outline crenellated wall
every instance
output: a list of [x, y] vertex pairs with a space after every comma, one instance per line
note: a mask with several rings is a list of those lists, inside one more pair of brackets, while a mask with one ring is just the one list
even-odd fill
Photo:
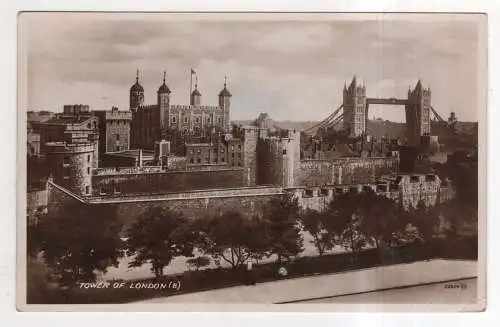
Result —
[[447, 191], [447, 184], [442, 187], [438, 177], [431, 179], [429, 175], [411, 176], [409, 175], [374, 183], [343, 185], [334, 185], [319, 187], [309, 187], [287, 188], [268, 186], [210, 189], [191, 191], [149, 194], [107, 194], [83, 198], [49, 181], [48, 186], [48, 212], [54, 211], [71, 202], [78, 202], [87, 205], [116, 204], [120, 219], [128, 226], [150, 207], [158, 206], [181, 211], [189, 218], [200, 218], [221, 214], [229, 210], [238, 210], [249, 216], [260, 214], [264, 205], [271, 199], [291, 193], [298, 201], [299, 206], [302, 210], [311, 209], [322, 211], [326, 209], [334, 198], [340, 194], [354, 190], [358, 192], [373, 190], [378, 194], [385, 196], [403, 204], [407, 209], [411, 206], [415, 206], [419, 201], [423, 200], [427, 206], [433, 206], [438, 201], [444, 202], [448, 198], [440, 198], [440, 194]]
[[248, 215], [258, 214], [262, 212], [263, 206], [271, 199], [275, 197], [279, 197], [284, 194], [282, 188], [268, 187], [252, 187], [232, 189], [227, 189], [181, 192], [169, 194], [146, 195], [136, 196], [105, 196], [82, 199], [56, 185], [49, 183], [49, 205], [48, 203], [49, 212], [53, 212], [59, 210], [61, 206], [71, 203], [83, 203], [87, 205], [116, 204], [119, 218], [124, 224], [124, 230], [149, 208], [157, 206], [183, 212], [187, 218], [203, 218], [208, 216], [219, 215], [229, 210], [238, 210]]
[[295, 185], [300, 186], [315, 186], [345, 184], [372, 183], [378, 178], [385, 174], [396, 173], [398, 168], [398, 161], [396, 157], [383, 157], [379, 158], [343, 158], [327, 160], [319, 160], [313, 159], [301, 160], [297, 173]]
[[167, 171], [161, 170], [161, 167], [143, 167], [141, 171], [134, 172], [122, 169], [113, 172], [98, 174], [94, 175], [92, 179], [93, 196], [120, 194], [151, 194], [177, 192], [181, 192], [191, 190], [196, 190], [220, 188], [227, 188], [242, 187], [246, 185], [245, 181], [244, 168], [207, 169], [195, 171]]

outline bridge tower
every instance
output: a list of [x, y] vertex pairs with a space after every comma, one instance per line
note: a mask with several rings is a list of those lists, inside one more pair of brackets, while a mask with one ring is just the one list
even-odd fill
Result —
[[349, 131], [351, 137], [357, 137], [366, 133], [366, 123], [367, 119], [366, 104], [366, 87], [363, 85], [358, 85], [356, 79], [355, 75], [349, 86], [344, 85], [343, 96], [343, 113], [344, 129]]
[[431, 106], [431, 92], [430, 88], [424, 88], [419, 80], [413, 90], [409, 89], [408, 92], [408, 100], [405, 106], [407, 131], [407, 144], [413, 146], [422, 146], [422, 136], [430, 136], [431, 130], [430, 118]]

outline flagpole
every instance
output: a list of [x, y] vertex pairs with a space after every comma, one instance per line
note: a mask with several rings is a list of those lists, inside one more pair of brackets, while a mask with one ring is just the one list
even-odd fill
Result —
[[190, 90], [189, 97], [189, 101], [191, 101], [192, 87], [192, 82], [193, 70], [191, 67], [190, 72]]

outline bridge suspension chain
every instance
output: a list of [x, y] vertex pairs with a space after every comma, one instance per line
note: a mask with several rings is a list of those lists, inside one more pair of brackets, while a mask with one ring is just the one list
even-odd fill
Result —
[[445, 122], [445, 121], [436, 111], [431, 105], [430, 108], [434, 115], [440, 123], [441, 122]]
[[337, 116], [340, 111], [343, 107], [342, 103], [334, 112], [322, 121], [319, 123], [315, 125], [303, 130], [304, 133], [309, 134], [319, 129], [320, 128], [332, 126], [336, 125], [339, 121], [339, 117], [343, 117], [343, 113], [339, 116]]

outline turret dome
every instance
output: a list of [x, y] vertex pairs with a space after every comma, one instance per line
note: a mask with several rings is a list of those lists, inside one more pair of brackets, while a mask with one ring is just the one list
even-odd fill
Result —
[[137, 70], [136, 79], [135, 85], [134, 83], [130, 89], [130, 92], [144, 92], [144, 88], [142, 86], [139, 82], [139, 70]]
[[170, 94], [171, 92], [169, 88], [166, 84], [166, 73], [164, 70], [163, 75], [163, 82], [161, 86], [159, 87], [158, 92], [159, 93], [165, 93]]

